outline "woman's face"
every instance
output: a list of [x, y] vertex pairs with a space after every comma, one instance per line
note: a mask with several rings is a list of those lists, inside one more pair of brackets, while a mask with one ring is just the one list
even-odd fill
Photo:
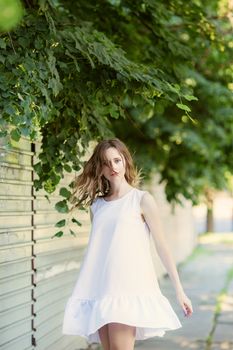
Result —
[[102, 174], [105, 178], [111, 182], [116, 182], [124, 178], [125, 174], [125, 160], [123, 156], [118, 151], [115, 147], [110, 147], [105, 151], [105, 155], [106, 161], [103, 166], [102, 169]]

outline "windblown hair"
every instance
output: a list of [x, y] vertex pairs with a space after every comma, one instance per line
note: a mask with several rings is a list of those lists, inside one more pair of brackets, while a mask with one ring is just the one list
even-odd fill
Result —
[[74, 191], [71, 198], [71, 202], [75, 203], [73, 207], [79, 207], [83, 205], [90, 205], [94, 200], [97, 196], [103, 197], [107, 196], [110, 190], [110, 182], [101, 174], [103, 165], [107, 160], [105, 156], [105, 152], [108, 148], [112, 147], [116, 148], [125, 161], [125, 178], [128, 183], [133, 186], [137, 186], [141, 179], [140, 170], [139, 173], [134, 165], [132, 157], [129, 151], [124, 143], [116, 138], [100, 141], [96, 146], [91, 157], [85, 164], [82, 172], [74, 181], [74, 186], [73, 184]]

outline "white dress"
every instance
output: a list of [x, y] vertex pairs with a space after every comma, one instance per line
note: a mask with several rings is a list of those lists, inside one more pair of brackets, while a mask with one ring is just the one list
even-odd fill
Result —
[[167, 330], [172, 330], [183, 327], [166, 297], [162, 294], [158, 284], [150, 249], [150, 232], [146, 223], [141, 218], [140, 201], [145, 191], [133, 188], [121, 198], [110, 201], [98, 197], [91, 206], [93, 216], [92, 227], [88, 243], [75, 287], [66, 305], [63, 323], [63, 334], [78, 335], [85, 337], [88, 343], [101, 343], [97, 329], [108, 323], [115, 322], [136, 326], [136, 341], [156, 336], [162, 337]]

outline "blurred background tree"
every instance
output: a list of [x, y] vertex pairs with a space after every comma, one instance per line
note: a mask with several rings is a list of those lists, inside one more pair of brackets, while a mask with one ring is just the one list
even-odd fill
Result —
[[6, 31], [10, 30], [16, 26], [20, 21], [23, 15], [23, 8], [22, 3], [18, 0], [0, 0], [0, 31]]
[[[15, 1], [16, 16], [10, 33], [8, 27], [1, 26], [0, 45], [1, 49], [0, 62], [1, 119], [0, 124], [0, 134], [10, 146], [11, 140], [18, 141], [22, 135], [34, 140], [42, 137], [42, 148], [35, 169], [40, 178], [34, 182], [36, 189], [43, 188], [51, 194], [66, 171], [78, 171], [82, 164], [82, 158], [90, 141], [115, 136], [125, 141], [133, 152], [138, 167], [142, 167], [146, 179], [155, 171], [159, 173], [164, 184], [168, 201], [180, 202], [183, 196], [197, 204], [201, 194], [207, 193], [206, 188], [226, 188], [232, 167], [233, 111], [232, 59], [233, 55], [232, 21], [230, 4], [227, 0], [213, 1], [207, 4], [200, 1], [169, 0], [165, 2], [156, 0], [138, 1], [104, 0], [100, 1], [24, 0], [24, 18], [20, 3]], [[57, 206], [57, 210], [66, 211], [70, 193], [64, 191], [64, 201]], [[14, 29], [15, 23], [21, 19], [19, 25]]]

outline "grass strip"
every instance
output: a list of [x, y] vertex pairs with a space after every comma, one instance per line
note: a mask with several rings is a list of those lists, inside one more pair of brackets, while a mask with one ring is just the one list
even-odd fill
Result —
[[213, 337], [218, 321], [218, 319], [221, 313], [223, 303], [227, 295], [227, 291], [231, 282], [233, 278], [233, 267], [228, 270], [224, 285], [217, 297], [217, 300], [214, 313], [211, 331], [210, 332], [206, 340], [206, 343], [205, 350], [211, 350], [212, 345], [213, 341]]

